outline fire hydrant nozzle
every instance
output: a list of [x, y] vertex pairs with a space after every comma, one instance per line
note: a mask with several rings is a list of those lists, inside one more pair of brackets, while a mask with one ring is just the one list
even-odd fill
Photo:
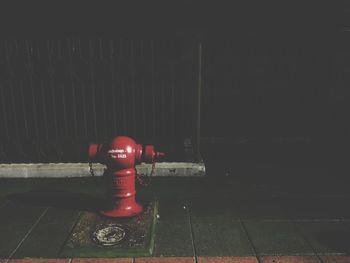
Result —
[[113, 207], [105, 211], [101, 211], [101, 214], [110, 217], [129, 217], [137, 215], [143, 211], [143, 207], [135, 201], [135, 181], [136, 173], [135, 164], [141, 163], [141, 161], [148, 163], [153, 163], [160, 157], [165, 155], [164, 153], [155, 151], [154, 146], [150, 145], [143, 146], [135, 142], [133, 139], [125, 136], [118, 136], [113, 138], [110, 142], [103, 144], [99, 144], [93, 143], [89, 145], [88, 153], [90, 160], [97, 160], [102, 163], [106, 164], [107, 168], [104, 175], [110, 180], [111, 187], [109, 188], [107, 193], [109, 197], [113, 202]]
[[157, 159], [158, 159], [166, 154], [162, 153], [164, 152], [157, 152], [154, 150], [154, 146], [150, 145], [146, 145], [145, 148], [145, 155], [144, 159], [146, 163], [152, 163]]
[[99, 151], [102, 145], [101, 144], [91, 143], [89, 146], [88, 153], [89, 159], [92, 160], [96, 158], [97, 154]]

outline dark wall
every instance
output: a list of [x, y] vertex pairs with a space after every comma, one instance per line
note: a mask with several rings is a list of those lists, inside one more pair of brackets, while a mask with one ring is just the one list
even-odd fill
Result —
[[344, 135], [350, 131], [338, 128], [346, 121], [349, 110], [349, 90], [350, 50], [346, 46], [347, 40], [343, 39], [345, 35], [327, 32], [323, 34], [309, 35], [295, 34], [287, 36], [279, 34], [257, 35], [240, 35], [219, 41], [217, 37], [206, 40], [206, 55], [205, 84], [203, 102], [203, 135], [208, 137], [215, 136], [264, 136], [315, 137], [333, 133], [337, 131]]
[[235, 137], [249, 136], [256, 137], [276, 137], [280, 136], [321, 138], [332, 137], [348, 137], [349, 131], [346, 121], [349, 110], [349, 61], [350, 47], [348, 26], [350, 20], [349, 1], [337, 1], [325, 3], [310, 1], [279, 2], [265, 1], [255, 2], [245, 5], [239, 2], [232, 8], [226, 8], [219, 17], [219, 23], [212, 23], [205, 35], [204, 67], [203, 126], [203, 137], [218, 137], [222, 136]]
[[17, 17], [9, 14], [1, 17], [2, 38], [0, 42], [0, 126], [0, 157], [2, 162], [23, 161], [84, 161], [87, 143], [92, 140], [103, 140], [116, 134], [129, 134], [144, 143], [156, 143], [172, 154], [168, 158], [175, 160], [177, 151], [182, 147], [184, 138], [194, 139], [195, 133], [198, 78], [198, 46], [202, 42], [202, 96], [201, 137], [301, 137], [339, 139], [348, 138], [349, 130], [347, 123], [349, 109], [350, 59], [348, 23], [349, 8], [345, 2], [323, 3], [310, 1], [299, 3], [295, 1], [285, 4], [262, 1], [238, 1], [227, 5], [190, 2], [177, 2], [167, 6], [155, 4], [136, 4], [131, 1], [128, 5], [111, 8], [101, 5], [96, 7], [88, 4], [65, 9], [59, 5], [55, 13], [52, 7], [44, 7], [17, 12]]

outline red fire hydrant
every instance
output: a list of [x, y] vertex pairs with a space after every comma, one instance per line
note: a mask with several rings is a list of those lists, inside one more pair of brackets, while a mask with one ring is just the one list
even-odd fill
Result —
[[103, 144], [97, 144], [93, 143], [89, 145], [89, 156], [90, 160], [97, 160], [98, 162], [106, 164], [107, 168], [104, 174], [111, 180], [111, 186], [107, 193], [110, 198], [113, 202], [113, 207], [107, 210], [101, 212], [102, 215], [110, 217], [131, 217], [141, 213], [144, 207], [135, 201], [135, 181], [136, 173], [135, 164], [141, 163], [141, 161], [148, 163], [154, 163], [160, 156], [164, 156], [164, 153], [160, 152], [155, 152], [154, 146], [150, 145], [143, 146], [138, 144], [131, 138], [124, 136], [118, 136], [111, 139], [111, 141]]

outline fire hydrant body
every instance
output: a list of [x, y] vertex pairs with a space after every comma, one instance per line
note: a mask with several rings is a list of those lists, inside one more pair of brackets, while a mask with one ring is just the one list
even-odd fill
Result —
[[154, 151], [154, 146], [150, 145], [146, 145], [143, 150], [142, 145], [136, 143], [132, 138], [124, 136], [118, 136], [113, 138], [110, 142], [103, 144], [90, 144], [89, 149], [89, 159], [96, 159], [100, 162], [106, 164], [107, 168], [105, 174], [110, 182], [110, 185], [107, 194], [110, 199], [113, 203], [113, 207], [104, 211], [100, 211], [101, 214], [108, 217], [131, 217], [140, 214], [143, 210], [143, 206], [136, 202], [135, 197], [136, 192], [135, 187], [136, 170], [134, 166], [143, 160], [147, 163], [152, 163], [159, 157], [164, 155], [163, 153]]

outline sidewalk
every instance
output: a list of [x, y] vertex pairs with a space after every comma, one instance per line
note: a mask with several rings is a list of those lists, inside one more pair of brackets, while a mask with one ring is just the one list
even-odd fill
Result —
[[116, 259], [94, 258], [90, 258], [58, 259], [39, 259], [35, 258], [29, 259], [16, 259], [8, 261], [8, 263], [95, 263], [93, 262], [100, 263], [178, 263], [226, 263], [294, 263], [316, 263], [320, 262], [327, 263], [346, 263], [350, 262], [350, 256], [323, 256], [319, 257], [313, 256], [264, 256], [260, 257], [196, 257], [198, 258], [190, 257], [161, 257], [139, 258], [122, 258]]
[[[187, 262], [304, 262], [350, 262], [346, 256], [350, 254], [350, 212], [348, 208], [350, 197], [346, 192], [334, 194], [325, 187], [321, 193], [309, 188], [309, 192], [296, 192], [293, 186], [288, 189], [283, 186], [265, 186], [250, 184], [245, 184], [233, 177], [214, 177], [180, 178], [158, 177], [153, 179], [151, 185], [146, 188], [138, 187], [138, 198], [143, 201], [157, 199], [159, 203], [159, 218], [156, 228], [155, 252], [152, 258], [120, 259], [98, 259], [102, 262], [177, 262]], [[66, 179], [0, 179], [0, 186], [0, 258], [12, 260], [26, 258], [34, 258], [32, 262], [40, 262], [37, 258], [57, 258], [64, 242], [81, 211], [92, 211], [98, 209], [105, 190], [102, 186], [101, 178], [70, 178]], [[57, 262], [100, 262], [95, 259], [63, 259]], [[42, 262], [51, 262], [46, 259]]]

